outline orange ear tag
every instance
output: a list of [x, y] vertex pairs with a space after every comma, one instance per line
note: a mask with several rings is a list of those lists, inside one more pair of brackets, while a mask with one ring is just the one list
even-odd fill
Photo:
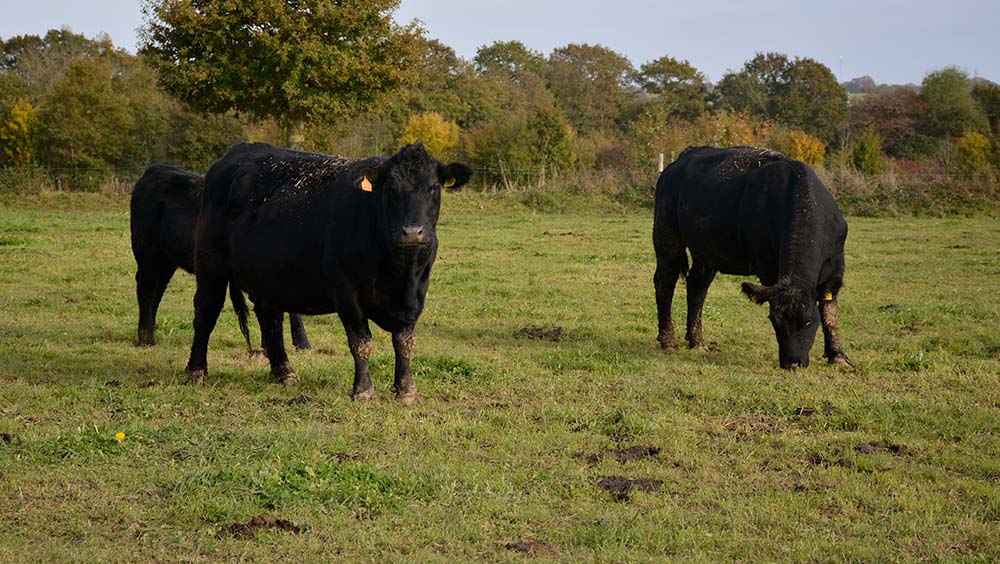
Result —
[[368, 192], [372, 192], [373, 188], [372, 182], [371, 182], [366, 175], [361, 182], [361, 190]]

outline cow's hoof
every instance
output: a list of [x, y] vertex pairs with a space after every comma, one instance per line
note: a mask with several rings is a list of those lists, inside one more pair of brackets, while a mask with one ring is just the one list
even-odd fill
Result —
[[294, 346], [296, 350], [311, 350], [312, 346], [310, 342], [307, 342], [303, 343], [299, 343], [297, 344], [293, 343], [293, 347]]
[[208, 373], [207, 369], [188, 369], [189, 384], [198, 385], [203, 385], [207, 382]]
[[358, 403], [371, 403], [373, 404], [378, 403], [378, 399], [373, 390], [363, 390], [365, 391], [355, 392], [352, 396], [353, 400]]
[[140, 330], [138, 333], [138, 346], [143, 347], [148, 347], [155, 346], [156, 342], [155, 336], [153, 332], [144, 330]]
[[271, 371], [271, 378], [277, 383], [287, 386], [297, 385], [301, 382], [299, 376], [288, 366], [286, 365]]
[[851, 362], [847, 356], [843, 354], [838, 354], [828, 359], [828, 363], [832, 365], [848, 366], [852, 366]]
[[402, 405], [407, 406], [414, 405], [420, 403], [422, 400], [421, 396], [414, 390], [408, 392], [402, 393], [398, 393], [396, 397], [397, 401]]
[[680, 347], [676, 339], [661, 336], [656, 339], [661, 349], [665, 350], [672, 349], [676, 349]]

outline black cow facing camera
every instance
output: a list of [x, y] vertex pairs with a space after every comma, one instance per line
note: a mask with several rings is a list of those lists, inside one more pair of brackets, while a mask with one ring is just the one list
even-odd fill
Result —
[[396, 357], [393, 389], [402, 404], [419, 401], [409, 364], [414, 342], [414, 327], [423, 309], [430, 275], [438, 246], [436, 228], [443, 188], [458, 188], [468, 182], [473, 171], [463, 163], [442, 164], [426, 152], [422, 144], [408, 145], [389, 158], [377, 157], [357, 160], [255, 144], [236, 144], [209, 170], [196, 244], [195, 335], [187, 368], [191, 381], [201, 384], [207, 377], [207, 343], [224, 300], [227, 284], [247, 292], [254, 304], [271, 365], [271, 376], [280, 383], [298, 383], [282, 344], [281, 310], [306, 314], [338, 313], [345, 329], [355, 366], [352, 396], [356, 401], [376, 401], [367, 364], [372, 348], [369, 320], [391, 334]]
[[[807, 367], [817, 328], [823, 326], [826, 359], [832, 364], [850, 364], [839, 340], [837, 296], [843, 284], [845, 266], [844, 249], [848, 227], [834, 199], [809, 166], [766, 149], [750, 147], [729, 148], [689, 147], [661, 174], [656, 187], [653, 241], [658, 264], [654, 277], [659, 323], [658, 343], [664, 348], [677, 348], [671, 316], [672, 299], [678, 276], [686, 274], [688, 311], [686, 338], [691, 348], [705, 349], [702, 333], [701, 313], [708, 288], [717, 273], [757, 276], [763, 285], [744, 283], [741, 289], [754, 303], [769, 304], [769, 315], [779, 346], [779, 364], [783, 368]], [[693, 260], [688, 269], [687, 249]]]

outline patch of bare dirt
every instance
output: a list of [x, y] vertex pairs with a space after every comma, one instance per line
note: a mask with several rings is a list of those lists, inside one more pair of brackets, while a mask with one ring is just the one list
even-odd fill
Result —
[[827, 467], [836, 466], [843, 468], [854, 468], [854, 461], [842, 457], [835, 459], [830, 459], [818, 453], [812, 453], [806, 457], [806, 461], [811, 465]]
[[289, 406], [297, 405], [301, 405], [309, 403], [313, 401], [312, 397], [308, 395], [303, 394], [285, 401], [285, 404]]
[[145, 389], [157, 386], [161, 383], [156, 380], [149, 380], [147, 381], [141, 382], [136, 386], [141, 389]]
[[4, 444], [21, 444], [22, 440], [18, 435], [11, 433], [0, 433], [0, 441]]
[[917, 334], [920, 330], [920, 323], [916, 321], [907, 324], [899, 328], [897, 332], [902, 334], [906, 333], [911, 334]]
[[973, 248], [969, 245], [961, 244], [955, 244], [944, 247], [947, 249], [969, 249]]
[[105, 383], [105, 387], [121, 387], [122, 385], [121, 381], [117, 380], [110, 380], [106, 382]]
[[518, 334], [531, 338], [554, 342], [560, 341], [564, 335], [564, 330], [560, 327], [527, 326], [518, 331]]
[[588, 454], [581, 452], [574, 455], [575, 458], [584, 460], [589, 463], [594, 464], [606, 457], [610, 457], [615, 459], [622, 463], [650, 458], [657, 456], [661, 449], [657, 447], [638, 445], [630, 447], [617, 449], [610, 449], [594, 454]]
[[841, 413], [840, 409], [830, 404], [825, 404], [818, 408], [811, 406], [806, 406], [798, 407], [793, 410], [793, 415], [804, 417], [809, 417], [821, 414], [825, 416], [829, 416]]
[[602, 477], [597, 483], [598, 487], [610, 493], [616, 501], [629, 501], [632, 491], [637, 491], [650, 492], [659, 489], [663, 484], [662, 480], [639, 479], [631, 479], [618, 476]]
[[505, 548], [512, 551], [527, 554], [534, 556], [554, 555], [558, 553], [555, 548], [545, 543], [527, 539], [523, 539], [516, 542], [506, 544]]
[[287, 520], [281, 519], [268, 515], [262, 515], [254, 517], [245, 523], [234, 523], [223, 527], [217, 534], [217, 538], [233, 537], [239, 539], [245, 539], [254, 537], [259, 531], [269, 529], [297, 533], [301, 532], [302, 528]]
[[904, 445], [892, 443], [884, 440], [867, 443], [862, 443], [854, 446], [854, 450], [862, 454], [870, 454], [878, 452], [888, 452], [897, 455], [901, 455], [907, 452], [907, 447]]
[[553, 232], [545, 231], [542, 235], [549, 236], [562, 236], [579, 237], [583, 235], [581, 234], [571, 231], [565, 232]]

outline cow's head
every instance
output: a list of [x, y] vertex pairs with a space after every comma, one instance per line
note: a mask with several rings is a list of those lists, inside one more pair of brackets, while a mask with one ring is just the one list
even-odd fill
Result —
[[472, 175], [472, 169], [463, 163], [443, 164], [427, 153], [422, 143], [418, 142], [402, 148], [398, 153], [374, 166], [362, 166], [355, 170], [354, 181], [360, 189], [372, 192], [378, 200], [381, 230], [389, 247], [399, 249], [413, 248], [420, 249], [433, 245], [436, 241], [435, 229], [439, 214], [442, 189], [457, 189], [467, 183]]
[[789, 278], [783, 277], [773, 286], [763, 286], [746, 282], [742, 283], [742, 291], [753, 301], [760, 304], [767, 303], [770, 308], [769, 318], [774, 329], [778, 341], [780, 366], [785, 369], [808, 366], [810, 350], [813, 344], [820, 319], [814, 290], [804, 285], [798, 285]]

